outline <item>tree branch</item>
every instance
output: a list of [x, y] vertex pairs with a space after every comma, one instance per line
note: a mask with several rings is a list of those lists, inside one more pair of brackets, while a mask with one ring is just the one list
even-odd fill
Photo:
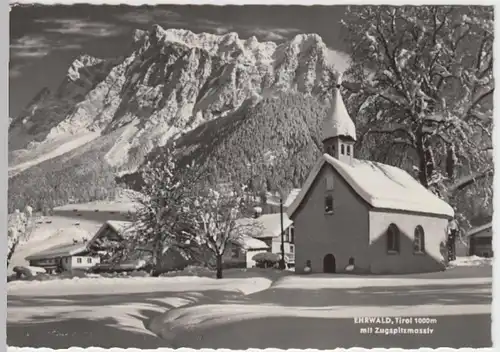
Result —
[[452, 194], [456, 193], [477, 182], [479, 180], [493, 175], [494, 171], [493, 168], [488, 168], [488, 169], [478, 172], [472, 174], [462, 178], [456, 181], [453, 185], [448, 188], [449, 192]]
[[395, 134], [399, 132], [400, 132], [404, 134], [408, 137], [408, 144], [414, 147], [415, 147], [416, 138], [414, 134], [403, 126], [397, 126], [392, 128], [378, 129], [369, 128], [366, 132], [365, 130], [364, 136], [372, 133], [387, 134]]
[[[391, 67], [396, 75], [403, 91], [403, 96], [406, 98], [407, 102], [411, 102], [410, 101], [407, 89], [403, 79], [402, 78], [401, 74], [397, 67], [394, 56], [392, 56], [390, 51], [389, 48], [388, 43], [380, 28], [380, 19], [379, 17], [376, 27], [376, 29], [379, 35], [387, 57], [389, 59], [389, 63]], [[397, 87], [395, 84], [395, 88]]]
[[465, 115], [466, 120], [469, 120], [471, 116], [471, 113], [472, 109], [484, 99], [489, 96], [493, 94], [494, 90], [494, 87], [484, 92], [476, 97], [469, 106], [469, 107], [466, 112]]

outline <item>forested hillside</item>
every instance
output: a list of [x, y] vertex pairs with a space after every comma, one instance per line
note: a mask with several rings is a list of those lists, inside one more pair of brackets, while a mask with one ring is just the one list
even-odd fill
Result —
[[[320, 125], [329, 107], [314, 97], [292, 92], [280, 92], [273, 96], [265, 98], [255, 104], [247, 104], [233, 114], [209, 122], [186, 134], [176, 141], [176, 148], [181, 164], [195, 163], [199, 166], [207, 167], [211, 172], [223, 177], [230, 174], [242, 183], [265, 186], [269, 189], [280, 188], [300, 187], [320, 154]], [[140, 185], [138, 173], [119, 179], [133, 185], [139, 190]], [[162, 157], [161, 149], [156, 149], [151, 158]]]

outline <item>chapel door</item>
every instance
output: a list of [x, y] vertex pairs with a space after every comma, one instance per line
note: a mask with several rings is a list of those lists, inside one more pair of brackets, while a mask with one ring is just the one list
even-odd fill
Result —
[[332, 255], [334, 254], [327, 254], [324, 258], [323, 262], [324, 270], [325, 273], [334, 273], [336, 272], [336, 268], [335, 257]]

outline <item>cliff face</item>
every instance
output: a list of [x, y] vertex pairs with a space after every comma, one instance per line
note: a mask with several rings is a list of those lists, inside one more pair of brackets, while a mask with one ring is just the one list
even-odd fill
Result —
[[[136, 30], [130, 55], [112, 60], [103, 60], [84, 55], [76, 59], [69, 68], [67, 75], [55, 93], [44, 88], [11, 124], [9, 130], [9, 148], [13, 155], [23, 155], [22, 161], [26, 163], [31, 154], [39, 156], [42, 150], [54, 150], [61, 143], [77, 136], [91, 134], [102, 137], [122, 131], [105, 157], [106, 162], [114, 168], [124, 171], [133, 171], [153, 148], [165, 145], [170, 138], [191, 130], [203, 123], [233, 113], [248, 99], [254, 101], [283, 90], [290, 90], [313, 95], [329, 80], [334, 69], [329, 60], [329, 51], [318, 34], [298, 35], [291, 41], [278, 45], [273, 42], [258, 42], [255, 36], [242, 41], [235, 32], [221, 36], [204, 33], [198, 34], [185, 30], [175, 29], [165, 30], [155, 24], [148, 32]], [[81, 147], [76, 142], [73, 147], [67, 143], [65, 150]]]

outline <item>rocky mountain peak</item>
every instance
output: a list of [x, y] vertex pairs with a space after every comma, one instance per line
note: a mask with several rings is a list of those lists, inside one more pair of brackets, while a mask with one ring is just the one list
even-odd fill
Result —
[[67, 76], [61, 84], [56, 94], [44, 93], [43, 101], [27, 111], [23, 120], [30, 123], [16, 127], [16, 143], [11, 143], [11, 150], [26, 148], [34, 140], [42, 144], [50, 143], [73, 136], [99, 133], [102, 137], [123, 133], [106, 155], [106, 160], [111, 166], [128, 171], [133, 170], [153, 148], [165, 145], [169, 139], [191, 130], [204, 123], [233, 113], [246, 103], [255, 104], [262, 97], [284, 89], [314, 95], [332, 76], [332, 67], [326, 55], [327, 48], [320, 36], [316, 34], [303, 34], [295, 36], [291, 41], [278, 45], [273, 42], [259, 42], [255, 36], [242, 40], [236, 32], [219, 35], [207, 33], [197, 33], [183, 29], [165, 29], [155, 24], [148, 31], [136, 30], [133, 34], [131, 52], [124, 57], [113, 60], [104, 60], [87, 55], [80, 55], [70, 65]]
[[68, 70], [67, 77], [72, 80], [74, 81], [79, 79], [80, 77], [80, 70], [85, 67], [94, 66], [103, 62], [104, 62], [104, 60], [85, 54], [79, 56], [73, 61]]

